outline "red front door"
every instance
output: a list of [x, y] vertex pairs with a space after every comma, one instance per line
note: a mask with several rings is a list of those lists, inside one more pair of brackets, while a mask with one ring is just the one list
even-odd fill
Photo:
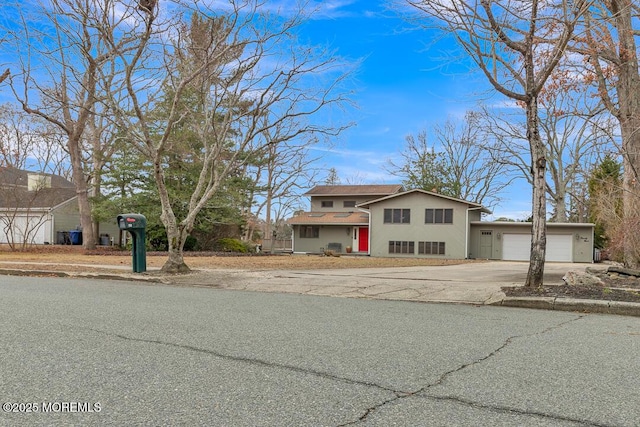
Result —
[[358, 230], [358, 251], [361, 252], [368, 252], [368, 236], [369, 238], [368, 228], [364, 227], [360, 227]]

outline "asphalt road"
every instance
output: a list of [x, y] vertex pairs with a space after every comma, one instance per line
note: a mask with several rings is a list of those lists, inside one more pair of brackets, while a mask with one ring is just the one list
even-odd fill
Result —
[[1, 276], [0, 281], [0, 400], [3, 404], [0, 425], [120, 425], [329, 426], [356, 425], [387, 426], [515, 425], [524, 426], [640, 426], [640, 318], [493, 307], [354, 299], [137, 284], [123, 282]]

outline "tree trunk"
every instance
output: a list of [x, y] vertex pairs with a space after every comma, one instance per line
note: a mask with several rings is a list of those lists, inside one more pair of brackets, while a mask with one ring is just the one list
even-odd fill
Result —
[[184, 263], [183, 250], [188, 234], [188, 230], [184, 227], [178, 226], [176, 218], [171, 206], [169, 197], [165, 182], [163, 170], [160, 160], [156, 159], [154, 163], [154, 176], [160, 198], [162, 210], [160, 218], [166, 229], [168, 244], [168, 258], [161, 270], [166, 273], [178, 274], [190, 272], [190, 268]]
[[616, 86], [619, 105], [618, 119], [620, 123], [623, 148], [623, 174], [624, 260], [625, 266], [631, 268], [640, 268], [640, 250], [638, 240], [638, 218], [640, 210], [640, 198], [638, 180], [638, 173], [640, 169], [640, 76], [637, 49], [633, 28], [632, 4], [631, 0], [611, 1], [611, 11], [615, 19], [615, 25], [618, 33], [620, 62]]
[[174, 274], [178, 274], [187, 273], [191, 271], [184, 261], [183, 250], [187, 234], [184, 230], [181, 231], [175, 224], [172, 226], [167, 226], [168, 250], [168, 258], [161, 270], [162, 272]]
[[638, 183], [638, 169], [640, 165], [640, 118], [636, 118], [621, 122], [621, 126], [623, 142], [623, 216], [624, 225], [623, 227], [624, 237], [623, 247], [624, 255], [624, 263], [626, 267], [636, 269], [640, 268], [640, 240], [638, 237], [640, 220], [640, 187]]
[[568, 220], [566, 201], [566, 193], [564, 190], [567, 184], [556, 184], [556, 191], [554, 199], [555, 205], [555, 211], [554, 222], [567, 222]]
[[546, 167], [545, 148], [540, 136], [538, 126], [538, 118], [537, 97], [532, 95], [529, 99], [526, 106], [527, 122], [527, 136], [530, 145], [531, 161], [531, 170], [533, 182], [532, 209], [532, 235], [530, 261], [525, 286], [531, 286], [538, 287], [543, 285], [543, 281], [546, 246]]
[[80, 224], [82, 231], [83, 246], [85, 250], [92, 250], [96, 249], [96, 243], [93, 226], [91, 207], [89, 200], [89, 194], [88, 187], [82, 163], [80, 143], [80, 135], [70, 135], [67, 145], [71, 159], [72, 173], [77, 196], [80, 219]]

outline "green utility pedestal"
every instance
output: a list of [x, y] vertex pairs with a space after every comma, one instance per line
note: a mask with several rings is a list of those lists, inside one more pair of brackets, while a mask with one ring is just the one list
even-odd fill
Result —
[[132, 235], [133, 244], [132, 251], [133, 272], [137, 273], [146, 272], [146, 251], [145, 238], [146, 218], [140, 214], [122, 214], [117, 216], [117, 222], [120, 229], [127, 231]]

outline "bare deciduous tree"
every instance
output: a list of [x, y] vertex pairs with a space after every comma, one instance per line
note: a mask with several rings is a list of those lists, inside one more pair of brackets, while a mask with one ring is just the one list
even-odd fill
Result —
[[[157, 8], [146, 12], [144, 31], [140, 32], [141, 48], [133, 52], [119, 55], [118, 59], [124, 70], [123, 91], [113, 94], [113, 106], [121, 128], [153, 165], [153, 177], [158, 188], [162, 210], [161, 219], [167, 230], [169, 257], [162, 269], [168, 273], [188, 270], [183, 258], [183, 248], [197, 215], [215, 194], [228, 176], [251, 157], [251, 151], [265, 149], [255, 142], [259, 136], [283, 123], [288, 123], [286, 134], [279, 133], [280, 142], [295, 140], [303, 135], [328, 136], [337, 135], [344, 127], [340, 125], [320, 123], [313, 118], [331, 107], [341, 105], [346, 99], [340, 87], [345, 75], [344, 64], [329, 53], [297, 45], [295, 31], [303, 17], [300, 11], [290, 19], [262, 14], [259, 1], [229, 1], [226, 10], [215, 10], [203, 2], [190, 3], [191, 24], [185, 23], [179, 10], [174, 10], [166, 23], [156, 16]], [[175, 150], [174, 139], [181, 126], [187, 122], [194, 136], [190, 162], [200, 170], [189, 198], [181, 207], [182, 217], [177, 212], [177, 202], [171, 199], [165, 180], [167, 156]], [[164, 113], [159, 116], [158, 109], [162, 104]]]
[[[584, 36], [578, 37], [572, 49], [584, 55], [592, 70], [594, 82], [606, 107], [619, 122], [622, 142], [621, 150], [623, 158], [623, 179], [624, 221], [632, 227], [640, 223], [640, 175], [640, 91], [639, 46], [637, 41], [640, 36], [640, 8], [635, 0], [597, 0], [586, 16]], [[633, 236], [640, 232], [639, 228], [629, 228], [623, 234], [627, 236], [624, 259], [626, 266], [640, 268], [640, 249], [635, 247]]]
[[0, 83], [1, 83], [7, 79], [10, 75], [10, 69], [6, 69], [0, 76]]
[[540, 286], [543, 282], [546, 242], [546, 169], [547, 161], [539, 127], [538, 100], [547, 80], [562, 58], [569, 42], [573, 35], [576, 24], [588, 5], [588, 1], [573, 1], [545, 2], [537, 0], [484, 0], [478, 1], [455, 0], [406, 0], [409, 4], [440, 23], [443, 29], [453, 36], [469, 58], [475, 63], [496, 91], [508, 98], [522, 103], [526, 113], [526, 125], [530, 156], [530, 172], [533, 184], [532, 210], [533, 224], [530, 262], [525, 286]]
[[464, 120], [459, 122], [451, 120], [435, 127], [436, 137], [442, 147], [444, 161], [448, 168], [448, 180], [454, 192], [454, 197], [493, 207], [500, 201], [500, 194], [513, 180], [505, 175], [504, 163], [487, 149], [483, 129], [483, 118], [480, 113], [470, 111], [465, 114]]
[[64, 149], [62, 137], [56, 129], [45, 121], [35, 116], [29, 115], [9, 104], [5, 104], [0, 107], [0, 166], [8, 166], [20, 169], [69, 177], [68, 156]]
[[443, 123], [434, 126], [435, 143], [429, 146], [427, 131], [420, 132], [417, 136], [408, 135], [400, 162], [389, 160], [388, 172], [403, 179], [403, 185], [407, 188], [419, 188], [429, 191], [435, 191], [453, 197], [493, 207], [500, 199], [500, 193], [512, 181], [503, 173], [504, 163], [493, 158], [492, 152], [485, 147], [482, 119], [480, 113], [468, 111], [462, 121], [450, 119]]
[[[541, 137], [544, 143], [545, 158], [547, 159], [547, 181], [546, 188], [548, 199], [554, 211], [551, 220], [557, 222], [567, 222], [570, 216], [569, 207], [586, 201], [579, 201], [582, 188], [588, 177], [584, 175], [607, 151], [613, 149], [613, 135], [610, 118], [607, 114], [603, 114], [602, 106], [595, 95], [589, 91], [583, 75], [569, 68], [555, 69], [550, 77], [547, 85], [541, 93], [539, 107]], [[484, 109], [483, 114], [488, 125], [486, 131], [492, 142], [489, 148], [495, 153], [495, 159], [506, 164], [517, 175], [532, 183], [526, 126], [517, 110], [512, 114]]]
[[[139, 39], [127, 37], [134, 8], [120, 0], [53, 0], [41, 3], [11, 5], [20, 23], [5, 29], [9, 37], [8, 45], [13, 49], [12, 55], [17, 57], [16, 72], [10, 78], [13, 93], [25, 112], [39, 117], [58, 127], [66, 137], [65, 145], [71, 162], [72, 178], [75, 185], [85, 248], [92, 249], [96, 245], [90, 203], [92, 171], [85, 170], [85, 143], [88, 137], [87, 128], [95, 117], [97, 104], [102, 100], [100, 83], [110, 72], [115, 51], [122, 53], [128, 51], [127, 43], [137, 43]], [[111, 34], [121, 34], [118, 44], [107, 44], [104, 39]]]
[[[264, 238], [271, 238], [272, 232], [272, 224], [281, 222], [293, 213], [294, 207], [298, 205], [302, 196], [302, 189], [309, 188], [316, 178], [318, 171], [313, 165], [318, 159], [310, 156], [309, 147], [315, 141], [309, 140], [289, 141], [279, 142], [278, 135], [284, 131], [285, 136], [288, 132], [281, 126], [277, 126], [273, 129], [267, 129], [257, 142], [263, 150], [256, 165], [247, 171], [246, 175], [253, 178], [254, 189], [250, 192], [247, 202], [249, 212], [251, 216], [257, 218], [264, 215]], [[250, 239], [255, 229], [249, 226], [245, 229], [245, 239]]]

